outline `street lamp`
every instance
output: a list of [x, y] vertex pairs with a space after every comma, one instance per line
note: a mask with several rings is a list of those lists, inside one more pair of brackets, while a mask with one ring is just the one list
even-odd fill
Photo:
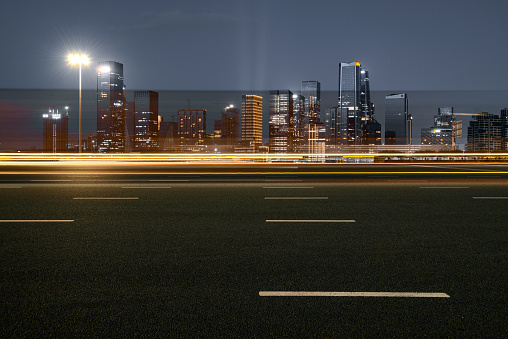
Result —
[[82, 100], [81, 87], [82, 89], [81, 82], [81, 71], [82, 65], [86, 65], [90, 63], [87, 55], [83, 54], [68, 54], [68, 62], [72, 65], [79, 65], [79, 132], [78, 145], [79, 153], [82, 153]]

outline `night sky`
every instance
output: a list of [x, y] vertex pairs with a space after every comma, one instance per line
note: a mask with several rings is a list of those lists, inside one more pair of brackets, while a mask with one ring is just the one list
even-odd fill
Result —
[[94, 63], [101, 60], [115, 60], [124, 64], [125, 83], [128, 89], [179, 90], [237, 90], [298, 89], [302, 80], [319, 80], [324, 90], [337, 90], [338, 62], [359, 61], [369, 70], [372, 90], [507, 90], [508, 60], [508, 19], [508, 1], [336, 1], [223, 1], [137, 1], [16, 1], [4, 2], [0, 15], [2, 42], [0, 88], [72, 89], [77, 87], [77, 70], [70, 69], [65, 60], [68, 51], [85, 50], [93, 59], [93, 65], [84, 71], [84, 88], [96, 88]]

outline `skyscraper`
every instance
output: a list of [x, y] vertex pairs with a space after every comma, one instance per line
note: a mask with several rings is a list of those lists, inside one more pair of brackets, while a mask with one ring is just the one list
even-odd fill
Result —
[[317, 124], [320, 120], [320, 107], [321, 101], [320, 94], [320, 83], [317, 81], [302, 81], [301, 86], [301, 94], [305, 99], [305, 124]]
[[134, 149], [137, 151], [142, 151], [155, 152], [158, 148], [158, 92], [150, 91], [134, 91], [134, 119], [135, 123], [134, 134], [135, 135], [134, 142]]
[[406, 93], [399, 94], [391, 94], [386, 96], [385, 107], [385, 145], [406, 145], [411, 144], [411, 138], [412, 140], [411, 131], [412, 126], [411, 119], [412, 121], [411, 115], [408, 114], [408, 98]]
[[123, 75], [123, 64], [113, 61], [98, 62], [97, 73], [97, 139], [99, 152], [124, 152], [125, 148], [125, 91]]
[[293, 94], [293, 150], [296, 152], [307, 152], [307, 147], [308, 143], [306, 130], [305, 107], [305, 97], [302, 95]]
[[361, 68], [360, 62], [352, 62], [350, 63], [339, 63], [339, 82], [338, 105], [338, 113], [337, 122], [340, 127], [336, 131], [339, 144], [344, 145], [377, 145], [381, 144], [381, 126], [375, 119], [374, 105], [371, 101], [370, 94], [370, 81], [368, 69]]
[[359, 145], [361, 142], [361, 110], [360, 93], [361, 89], [360, 74], [360, 62], [352, 62], [350, 63], [339, 63], [339, 79], [338, 104], [341, 126], [339, 139], [343, 145]]
[[68, 122], [69, 118], [66, 106], [65, 113], [58, 112], [58, 109], [51, 107], [47, 114], [43, 114], [43, 147], [44, 151], [53, 153], [62, 152], [68, 152]]
[[375, 118], [375, 109], [374, 105], [371, 101], [370, 90], [370, 81], [368, 69], [361, 68], [360, 75], [360, 104], [362, 127], [361, 145], [381, 145], [381, 125]]
[[[319, 149], [324, 148], [324, 135], [320, 135], [320, 130], [324, 130], [324, 125], [321, 124], [320, 116], [321, 114], [320, 107], [321, 103], [320, 92], [320, 83], [317, 81], [302, 81], [301, 86], [301, 94], [305, 99], [305, 130], [303, 134], [306, 141], [305, 145], [308, 153], [316, 153]], [[317, 147], [319, 143], [321, 147]]]
[[239, 138], [239, 124], [238, 113], [236, 109], [232, 104], [224, 109], [224, 111], [221, 116], [221, 125], [220, 123], [222, 144], [227, 145], [234, 145], [238, 144]]
[[262, 147], [262, 97], [254, 95], [242, 95], [242, 102], [242, 150], [246, 152], [256, 152], [261, 145]]
[[331, 146], [335, 146], [339, 145], [340, 125], [340, 118], [339, 111], [338, 107], [330, 107], [325, 109], [324, 120], [325, 129], [326, 133], [325, 135], [326, 145]]
[[180, 140], [180, 145], [183, 146], [199, 145], [203, 145], [206, 135], [206, 109], [196, 110], [187, 110], [183, 109], [178, 111], [177, 120], [178, 118], [178, 136]]
[[287, 153], [293, 151], [293, 93], [288, 90], [271, 90], [269, 96], [269, 151], [277, 153]]

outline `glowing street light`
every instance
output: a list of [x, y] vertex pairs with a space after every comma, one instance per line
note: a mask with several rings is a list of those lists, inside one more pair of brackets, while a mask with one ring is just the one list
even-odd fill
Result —
[[68, 54], [68, 61], [70, 65], [79, 65], [79, 130], [78, 145], [79, 153], [82, 153], [82, 98], [81, 71], [82, 65], [88, 65], [89, 61], [88, 57], [84, 54]]

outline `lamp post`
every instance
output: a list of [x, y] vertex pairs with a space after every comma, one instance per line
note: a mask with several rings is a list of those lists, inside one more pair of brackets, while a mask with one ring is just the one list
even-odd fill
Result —
[[68, 54], [68, 60], [71, 65], [79, 65], [79, 128], [78, 147], [79, 153], [82, 153], [82, 88], [81, 73], [82, 65], [88, 65], [89, 61], [88, 57], [84, 54]]

